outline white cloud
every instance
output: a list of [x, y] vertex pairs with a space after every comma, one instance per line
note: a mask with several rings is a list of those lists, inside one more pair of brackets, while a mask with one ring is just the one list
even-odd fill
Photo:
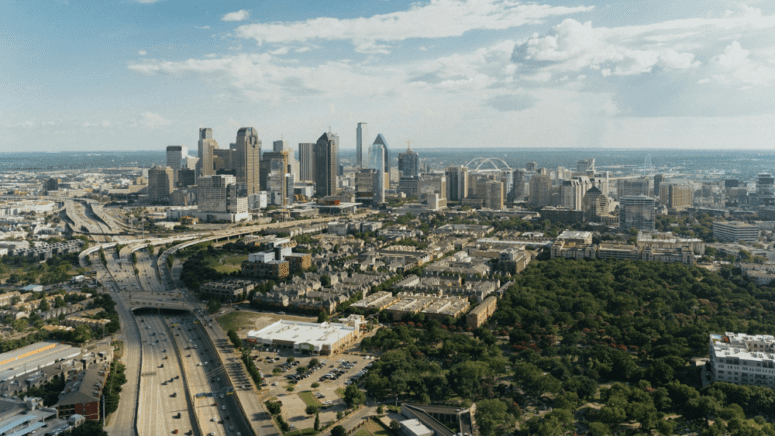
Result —
[[400, 41], [412, 38], [435, 38], [459, 36], [469, 31], [482, 29], [499, 30], [539, 23], [550, 17], [590, 11], [594, 7], [558, 7], [536, 4], [523, 4], [510, 0], [432, 0], [427, 4], [420, 6], [416, 5], [408, 10], [372, 16], [367, 18], [341, 19], [325, 17], [293, 22], [256, 23], [239, 26], [234, 32], [237, 37], [255, 40], [259, 43], [300, 43], [315, 40], [351, 40], [358, 51], [384, 53], [389, 49], [384, 43]]
[[208, 25], [204, 25], [206, 26], [194, 26], [198, 29], [206, 30], [210, 29], [210, 26]]
[[725, 84], [732, 84], [740, 86], [744, 88], [750, 86], [763, 86], [775, 84], [775, 64], [771, 61], [759, 61], [750, 58], [751, 51], [743, 48], [738, 41], [734, 41], [726, 47], [722, 53], [714, 57], [711, 61], [709, 70], [712, 80], [707, 78], [700, 81], [703, 83], [714, 82]]
[[147, 55], [147, 51], [143, 50], [139, 50], [138, 53], [138, 55], [142, 56], [146, 56]]
[[171, 121], [165, 118], [158, 114], [150, 112], [144, 112], [141, 116], [141, 121], [147, 128], [152, 129], [156, 129], [165, 126], [170, 125]]
[[243, 9], [238, 11], [228, 13], [223, 16], [221, 20], [230, 22], [235, 21], [243, 21], [249, 19], [249, 11]]

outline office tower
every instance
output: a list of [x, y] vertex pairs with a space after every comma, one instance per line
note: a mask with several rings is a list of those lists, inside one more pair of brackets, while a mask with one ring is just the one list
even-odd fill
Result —
[[655, 228], [655, 218], [656, 214], [655, 207], [655, 200], [645, 195], [639, 195], [635, 196], [625, 196], [620, 199], [620, 229], [624, 231], [628, 231], [632, 228], [642, 231], [646, 231], [653, 232]]
[[513, 180], [512, 185], [512, 189], [510, 193], [509, 200], [512, 201], [523, 201], [525, 194], [525, 171], [517, 169], [513, 171], [512, 176]]
[[589, 171], [595, 172], [595, 159], [593, 158], [591, 159], [586, 159], [578, 161], [577, 166], [577, 172], [580, 173], [585, 173]]
[[197, 177], [212, 175], [215, 173], [213, 160], [214, 158], [214, 150], [218, 149], [218, 144], [212, 137], [212, 128], [199, 128], [198, 155], [199, 159], [196, 165], [197, 173]]
[[527, 171], [536, 171], [537, 167], [537, 163], [535, 162], [527, 162], [525, 165], [526, 172]]
[[654, 176], [653, 185], [653, 192], [655, 197], [660, 195], [660, 186], [663, 180], [663, 176], [662, 174], [658, 174]]
[[323, 197], [337, 194], [337, 183], [338, 157], [339, 137], [331, 132], [326, 132], [319, 138], [314, 147], [316, 196]]
[[461, 201], [468, 196], [468, 168], [464, 166], [451, 166], [446, 169], [445, 173], [447, 180], [447, 187], [446, 198], [450, 201]]
[[183, 158], [187, 156], [188, 152], [187, 147], [179, 145], [171, 145], [166, 147], [166, 166], [173, 170], [174, 186], [177, 186], [178, 180], [178, 172], [182, 166]]
[[234, 160], [234, 165], [236, 172], [236, 184], [244, 184], [247, 191], [247, 195], [255, 194], [260, 191], [260, 160], [261, 142], [258, 137], [256, 129], [251, 127], [244, 127], [239, 129], [236, 142], [236, 154]]
[[295, 177], [291, 170], [291, 165], [288, 165], [287, 173], [285, 174], [286, 188], [286, 192], [285, 197], [286, 205], [292, 205], [294, 202], [294, 193]]
[[148, 193], [150, 202], [159, 203], [168, 202], [172, 191], [174, 190], [174, 181], [173, 170], [170, 168], [157, 165], [148, 170]]
[[198, 157], [188, 156], [184, 156], [183, 160], [182, 165], [183, 168], [187, 168], [196, 171], [197, 164], [199, 160], [199, 158]]
[[650, 179], [646, 177], [639, 178], [626, 180], [619, 180], [617, 186], [617, 196], [620, 198], [627, 196], [631, 196], [644, 195], [648, 196], [652, 191], [650, 188]]
[[364, 200], [369, 202], [374, 200], [375, 187], [378, 186], [379, 181], [378, 178], [378, 170], [365, 168], [357, 171], [355, 178], [355, 183], [356, 199]]
[[213, 151], [213, 165], [215, 173], [217, 175], [219, 170], [225, 170], [230, 172], [236, 170], [236, 166], [237, 152], [236, 148], [231, 147], [227, 149], [217, 149]]
[[356, 131], [356, 166], [358, 170], [364, 167], [363, 156], [363, 142], [368, 136], [367, 123], [358, 123]]
[[204, 212], [238, 214], [246, 214], [248, 209], [248, 197], [244, 194], [245, 189], [236, 183], [236, 177], [229, 175], [212, 175], [198, 178], [197, 197], [198, 209]]
[[272, 152], [266, 152], [262, 155], [260, 175], [260, 186], [262, 191], [267, 191], [270, 196], [272, 204], [279, 205], [286, 205], [288, 193], [286, 180], [286, 176], [289, 165], [289, 151], [274, 151]]
[[382, 134], [378, 134], [373, 143], [370, 147], [368, 153], [368, 168], [377, 170], [377, 184], [374, 188], [374, 202], [379, 203], [384, 202], [384, 194], [386, 186], [385, 179], [385, 170], [386, 166], [385, 161], [387, 157], [387, 143]]
[[672, 211], [681, 211], [692, 206], [692, 188], [687, 184], [664, 183], [660, 185], [659, 196], [661, 205], [665, 206]]
[[315, 147], [315, 143], [299, 143], [298, 149], [299, 151], [299, 155], [300, 181], [305, 181], [309, 182], [315, 180], [315, 157], [314, 153]]
[[535, 206], [543, 207], [551, 204], [552, 190], [552, 183], [549, 171], [542, 167], [536, 174], [532, 176], [529, 182], [529, 203]]
[[419, 154], [413, 151], [408, 146], [406, 152], [400, 153], [398, 159], [398, 169], [401, 177], [410, 177], [415, 178], [419, 176], [420, 170], [420, 165]]
[[279, 140], [273, 141], [273, 151], [275, 152], [290, 151], [289, 148], [288, 141], [286, 140], [281, 140], [283, 139]]
[[775, 205], [775, 179], [770, 173], [760, 173], [757, 178], [756, 187], [756, 192], [753, 198], [755, 205], [762, 206], [770, 206]]
[[600, 217], [608, 214], [609, 204], [607, 196], [603, 194], [599, 188], [593, 186], [587, 190], [584, 196], [582, 204], [583, 218], [583, 222], [598, 222]]

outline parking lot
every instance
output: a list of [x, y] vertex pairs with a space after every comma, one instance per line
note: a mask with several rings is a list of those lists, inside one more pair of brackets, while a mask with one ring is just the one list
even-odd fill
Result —
[[[317, 404], [320, 408], [320, 425], [336, 420], [336, 413], [345, 409], [345, 403], [337, 393], [337, 389], [344, 389], [353, 380], [365, 374], [365, 370], [374, 360], [374, 356], [359, 356], [345, 353], [331, 356], [310, 356], [285, 350], [253, 352], [257, 366], [264, 375], [270, 395], [282, 401], [282, 415], [287, 422], [299, 429], [313, 428], [315, 415], [306, 415], [307, 403]], [[302, 377], [297, 377], [299, 367], [309, 368]], [[310, 368], [311, 359], [317, 359], [319, 364]], [[293, 363], [287, 363], [288, 357], [293, 357]], [[293, 391], [288, 391], [288, 386], [293, 386]], [[315, 383], [319, 385], [315, 388], [311, 387]], [[295, 376], [297, 380], [290, 378]]]

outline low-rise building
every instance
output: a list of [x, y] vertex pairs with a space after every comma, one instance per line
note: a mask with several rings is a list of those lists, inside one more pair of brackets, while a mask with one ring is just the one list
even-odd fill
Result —
[[261, 344], [267, 346], [304, 352], [314, 354], [327, 355], [339, 352], [351, 344], [358, 338], [360, 329], [353, 325], [337, 323], [314, 323], [282, 320], [260, 330], [248, 332], [247, 339], [248, 343]]
[[430, 305], [435, 299], [435, 297], [421, 294], [416, 294], [404, 292], [398, 294], [398, 300], [385, 309], [392, 314], [394, 320], [400, 320], [405, 315], [418, 313]]
[[736, 242], [740, 241], [747, 242], [757, 242], [759, 237], [759, 230], [757, 226], [742, 222], [727, 222], [715, 221], [713, 224], [713, 237], [720, 242]]
[[771, 387], [775, 387], [775, 337], [768, 335], [750, 335], [742, 333], [735, 333], [727, 332], [723, 335], [717, 334], [710, 334], [709, 349], [709, 361], [712, 373], [715, 381], [739, 384], [757, 385]]
[[493, 296], [488, 297], [466, 315], [466, 319], [467, 325], [472, 328], [477, 328], [483, 325], [495, 311], [497, 307], [497, 298]]
[[436, 299], [424, 309], [421, 311], [429, 319], [444, 320], [447, 318], [456, 318], [466, 312], [470, 305], [467, 299], [456, 297], [441, 297]]
[[222, 300], [227, 300], [231, 301], [240, 300], [256, 287], [254, 282], [246, 280], [239, 280], [233, 279], [224, 281], [204, 283], [199, 290], [204, 293]]
[[373, 309], [382, 310], [397, 301], [397, 298], [393, 296], [392, 292], [385, 291], [381, 291], [372, 294], [361, 300], [353, 304], [352, 307], [354, 307], [368, 310]]

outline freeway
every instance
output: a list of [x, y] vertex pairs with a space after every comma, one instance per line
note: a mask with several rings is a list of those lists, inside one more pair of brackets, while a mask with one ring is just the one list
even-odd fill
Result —
[[142, 373], [140, 379], [140, 397], [137, 427], [140, 436], [151, 436], [172, 434], [173, 430], [177, 429], [182, 433], [194, 434], [195, 423], [189, 407], [192, 400], [186, 393], [181, 378], [181, 369], [177, 346], [170, 340], [167, 327], [161, 315], [143, 313], [135, 315], [144, 328], [140, 328], [143, 345]]
[[91, 264], [97, 274], [97, 280], [110, 290], [113, 298], [116, 303], [116, 309], [119, 315], [119, 320], [121, 327], [121, 336], [116, 338], [123, 341], [124, 353], [121, 360], [125, 365], [125, 374], [129, 383], [124, 385], [120, 394], [120, 407], [111, 417], [105, 428], [110, 436], [137, 436], [135, 424], [139, 389], [139, 380], [141, 353], [141, 342], [139, 330], [133, 315], [119, 293], [119, 288], [109, 271], [99, 260], [99, 255], [95, 253], [91, 258]]

